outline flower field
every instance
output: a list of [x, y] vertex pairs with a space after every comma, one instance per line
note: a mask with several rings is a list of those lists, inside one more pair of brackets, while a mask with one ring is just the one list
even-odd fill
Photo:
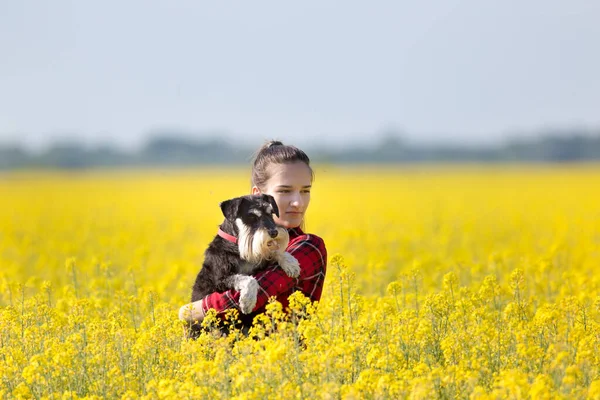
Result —
[[249, 167], [172, 170], [59, 172], [25, 171], [0, 173], [0, 398], [54, 399], [103, 398], [369, 399], [404, 398], [519, 399], [600, 398], [600, 165], [532, 166], [430, 166], [350, 167], [318, 165], [305, 230], [323, 237], [330, 255], [322, 302], [313, 305], [296, 292], [287, 313], [274, 301], [247, 337], [236, 331], [226, 337], [206, 332], [196, 341], [185, 340], [177, 312], [187, 302], [205, 250], [222, 219], [218, 202], [249, 192]]

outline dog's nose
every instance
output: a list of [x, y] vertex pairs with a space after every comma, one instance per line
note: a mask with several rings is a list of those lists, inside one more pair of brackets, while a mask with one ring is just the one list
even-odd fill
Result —
[[274, 238], [278, 236], [278, 230], [276, 229], [271, 229], [270, 231], [269, 229], [269, 234], [271, 238]]

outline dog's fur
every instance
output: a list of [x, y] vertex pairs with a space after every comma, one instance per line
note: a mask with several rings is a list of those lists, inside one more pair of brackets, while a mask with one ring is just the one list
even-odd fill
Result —
[[199, 302], [207, 295], [214, 292], [221, 292], [231, 289], [240, 291], [240, 311], [244, 314], [250, 314], [255, 307], [259, 282], [251, 276], [276, 261], [289, 277], [298, 277], [300, 270], [298, 261], [291, 255], [285, 251], [289, 241], [289, 236], [286, 229], [275, 224], [273, 214], [279, 216], [279, 210], [273, 197], [266, 194], [244, 196], [224, 201], [220, 205], [225, 219], [220, 226], [221, 230], [237, 238], [239, 243], [233, 243], [218, 235], [212, 241], [205, 252], [205, 260], [192, 288], [192, 304], [180, 308], [180, 319], [190, 322], [194, 322], [194, 302]]

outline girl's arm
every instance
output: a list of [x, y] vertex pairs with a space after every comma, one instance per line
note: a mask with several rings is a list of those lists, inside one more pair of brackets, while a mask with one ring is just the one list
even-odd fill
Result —
[[[300, 277], [291, 279], [278, 265], [255, 274], [255, 278], [260, 286], [257, 295], [257, 302], [253, 311], [259, 310], [265, 307], [270, 297], [276, 297], [281, 294], [290, 292], [295, 287], [299, 288], [303, 293], [314, 301], [320, 299], [326, 271], [327, 255], [325, 244], [320, 237], [309, 234], [303, 234], [291, 240], [286, 250], [298, 260], [300, 265]], [[194, 305], [197, 309], [197, 303], [202, 303], [197, 315], [204, 314], [209, 309], [213, 308], [220, 314], [231, 308], [239, 308], [240, 292], [233, 290], [229, 290], [221, 293], [216, 292], [208, 295]]]

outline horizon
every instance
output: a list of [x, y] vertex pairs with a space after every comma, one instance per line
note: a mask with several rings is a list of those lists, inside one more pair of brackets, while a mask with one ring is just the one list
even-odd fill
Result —
[[[64, 146], [76, 146], [86, 150], [92, 150], [102, 148], [110, 148], [117, 151], [131, 154], [140, 152], [150, 143], [158, 139], [170, 139], [176, 141], [198, 144], [214, 142], [222, 142], [238, 149], [257, 148], [267, 140], [281, 140], [285, 143], [315, 150], [320, 147], [324, 150], [329, 151], [337, 150], [341, 151], [364, 148], [376, 147], [389, 140], [395, 140], [409, 147], [418, 148], [453, 147], [476, 150], [500, 148], [514, 142], [534, 142], [546, 138], [559, 138], [566, 139], [575, 137], [600, 138], [600, 128], [574, 127], [565, 129], [552, 128], [540, 129], [528, 132], [517, 132], [513, 135], [508, 135], [488, 141], [466, 141], [459, 139], [445, 139], [435, 138], [427, 140], [418, 140], [402, 131], [384, 130], [370, 136], [346, 141], [342, 143], [325, 139], [319, 147], [310, 142], [294, 143], [278, 137], [266, 137], [259, 139], [247, 137], [240, 141], [233, 135], [225, 136], [221, 133], [191, 134], [184, 130], [178, 131], [172, 129], [158, 130], [153, 134], [144, 135], [137, 144], [128, 146], [113, 140], [101, 140], [91, 141], [76, 135], [68, 136], [57, 136], [46, 142], [33, 145], [15, 140], [0, 140], [0, 149], [11, 147], [19, 148], [31, 154], [41, 154], [53, 148]], [[171, 134], [161, 134], [163, 132]]]

